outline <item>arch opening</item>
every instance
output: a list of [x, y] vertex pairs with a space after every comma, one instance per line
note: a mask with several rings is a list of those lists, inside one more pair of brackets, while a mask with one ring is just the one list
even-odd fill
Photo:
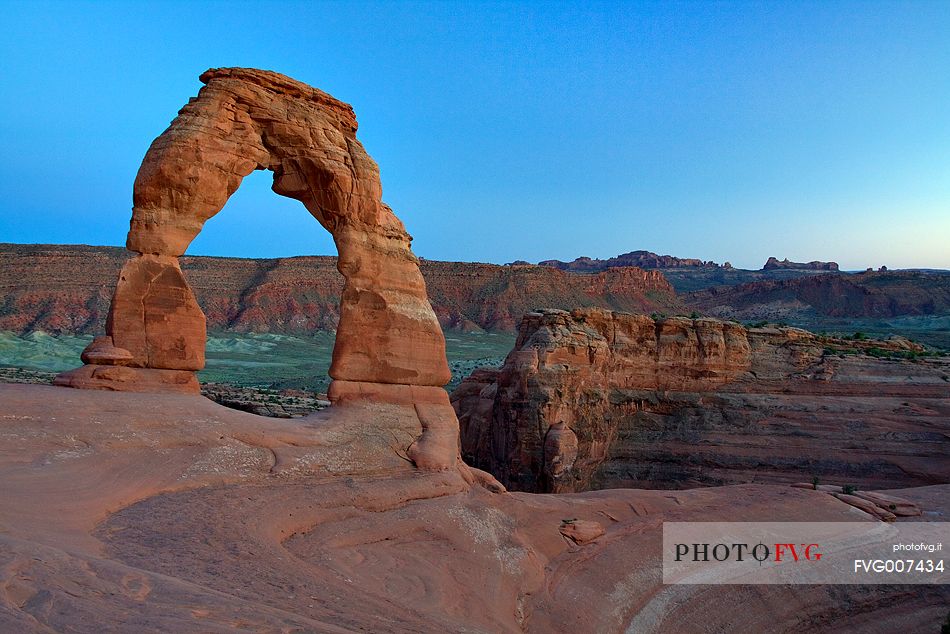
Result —
[[[329, 369], [339, 316], [339, 299], [344, 280], [335, 267], [335, 247], [330, 233], [307, 212], [300, 202], [272, 192], [273, 172], [258, 169], [247, 175], [219, 213], [208, 220], [179, 262], [186, 280], [193, 289], [207, 320], [206, 366], [197, 373], [203, 395], [227, 407], [267, 416], [302, 417], [325, 407], [329, 381]], [[228, 259], [225, 264], [194, 257], [194, 252]]]
[[[309, 214], [299, 201], [275, 194], [272, 189], [273, 173], [268, 170], [252, 170], [219, 213], [207, 222], [185, 253], [185, 257], [200, 255], [208, 256], [270, 259], [318, 254], [323, 255], [335, 255], [335, 245], [332, 240], [332, 235]], [[186, 265], [186, 277], [191, 278]]]

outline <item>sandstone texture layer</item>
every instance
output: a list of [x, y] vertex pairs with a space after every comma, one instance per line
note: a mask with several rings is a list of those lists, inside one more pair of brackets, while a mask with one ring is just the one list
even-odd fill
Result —
[[[683, 308], [662, 272], [630, 268], [612, 269], [593, 275], [577, 274], [539, 266], [515, 266], [423, 260], [419, 263], [432, 307], [443, 328], [471, 331], [515, 332], [522, 314], [541, 307], [568, 308], [588, 306], [633, 312], [674, 312]], [[184, 256], [179, 259], [180, 267], [206, 318], [209, 331], [263, 332], [298, 334], [337, 329], [344, 280], [337, 269], [337, 257], [325, 256], [261, 259]], [[0, 245], [0, 329], [23, 333], [39, 330], [60, 334], [97, 334], [103, 331], [115, 282], [129, 255], [124, 249], [75, 245]]]
[[816, 479], [826, 483], [873, 488], [950, 483], [950, 357], [909, 360], [869, 357], [870, 350], [899, 357], [921, 347], [901, 338], [885, 342], [836, 340], [789, 327], [752, 328], [713, 319], [659, 318], [591, 309], [570, 311], [546, 310], [524, 316], [515, 346], [501, 369], [478, 369], [451, 394], [460, 421], [463, 456], [469, 463], [494, 474], [507, 487], [522, 491], [565, 492], [615, 487], [680, 488], [753, 482], [791, 483]]
[[[661, 555], [663, 521], [803, 521], [878, 522], [876, 518], [825, 492], [765, 484], [677, 491], [613, 490], [563, 496], [495, 493], [471, 484], [458, 469], [430, 474], [414, 469], [405, 458], [406, 447], [420, 432], [420, 421], [404, 407], [367, 401], [294, 420], [268, 419], [224, 408], [198, 396], [78, 390], [25, 385], [0, 385], [0, 581], [0, 632], [322, 632], [661, 633], [738, 632], [938, 632], [949, 600], [948, 586], [672, 586], [662, 584]], [[946, 516], [950, 509], [947, 485], [883, 492], [921, 508], [924, 522]]]

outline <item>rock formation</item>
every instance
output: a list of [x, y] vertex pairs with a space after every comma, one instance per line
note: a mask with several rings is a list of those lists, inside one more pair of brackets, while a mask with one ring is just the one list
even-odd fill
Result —
[[768, 258], [767, 262], [763, 265], [762, 269], [767, 271], [772, 270], [784, 269], [803, 270], [828, 271], [838, 271], [840, 266], [835, 262], [831, 262], [813, 261], [805, 263], [792, 262], [786, 258], [780, 261], [773, 256]]
[[205, 319], [177, 262], [208, 219], [216, 215], [249, 172], [264, 168], [274, 172], [274, 192], [297, 199], [332, 234], [339, 253], [337, 267], [344, 279], [336, 341], [329, 375], [334, 379], [327, 394], [335, 402], [369, 399], [414, 406], [424, 433], [409, 447], [409, 457], [425, 469], [441, 469], [455, 464], [457, 423], [442, 386], [450, 379], [442, 331], [427, 299], [425, 284], [410, 246], [411, 238], [389, 207], [382, 202], [378, 168], [356, 138], [357, 122], [351, 107], [316, 89], [276, 73], [251, 69], [227, 68], [207, 70], [200, 78], [205, 86], [148, 149], [134, 184], [132, 219], [126, 247], [136, 255], [123, 266], [106, 323], [106, 338], [98, 338], [85, 353], [86, 366], [61, 375], [56, 383], [72, 387], [129, 391], [199, 391], [194, 372], [204, 365]]
[[806, 331], [787, 327], [746, 328], [734, 322], [679, 317], [663, 319], [591, 309], [570, 311], [546, 310], [524, 316], [515, 346], [500, 370], [477, 370], [454, 391], [451, 398], [460, 419], [463, 456], [473, 465], [493, 473], [510, 489], [540, 492], [564, 492], [613, 487], [678, 488], [750, 482], [794, 482], [812, 477], [869, 488], [889, 485], [912, 486], [950, 482], [950, 446], [940, 428], [950, 422], [949, 358], [915, 362], [873, 358], [860, 352], [886, 349], [900, 357], [909, 341], [844, 341], [818, 337]]
[[923, 515], [920, 507], [913, 502], [899, 497], [875, 491], [860, 491], [842, 488], [841, 486], [800, 483], [790, 485], [795, 488], [810, 489], [825, 492], [883, 521], [894, 522], [898, 516], [905, 517], [917, 517]]
[[[737, 269], [681, 268], [654, 270], [618, 266], [598, 273], [579, 273], [532, 265], [499, 265], [422, 260], [420, 267], [432, 306], [443, 329], [515, 331], [523, 313], [539, 308], [599, 307], [617, 311], [674, 314], [696, 310], [705, 315], [745, 321], [771, 320], [807, 324], [816, 329], [866, 331], [867, 325], [815, 324], [816, 318], [829, 320], [911, 316], [950, 316], [950, 273], [943, 271], [894, 271], [853, 274], [800, 270], [748, 271]], [[207, 319], [207, 329], [297, 334], [336, 329], [343, 281], [333, 256], [316, 256], [270, 259], [253, 259], [186, 256], [179, 258], [181, 268]], [[124, 249], [70, 245], [0, 245], [0, 329], [23, 333], [35, 330], [69, 334], [94, 334], [102, 332], [109, 309], [112, 288], [129, 253]], [[907, 336], [922, 336], [941, 346], [940, 333], [922, 335], [906, 330]]]
[[[335, 392], [349, 392], [347, 383], [359, 382], [440, 387], [449, 378], [440, 328], [428, 304], [424, 284], [403, 225], [382, 201], [378, 168], [355, 138], [356, 120], [351, 107], [318, 90], [274, 73], [247, 69], [211, 69], [200, 77], [205, 86], [149, 149], [135, 182], [133, 214], [127, 247], [138, 254], [123, 267], [106, 326], [113, 347], [132, 353], [123, 363], [125, 367], [192, 371], [203, 367], [204, 319], [176, 261], [208, 220], [219, 211], [246, 175], [257, 168], [274, 171], [274, 191], [300, 200], [311, 214], [332, 233], [341, 255], [337, 265], [344, 278], [339, 325], [331, 376], [341, 382]], [[96, 380], [94, 367], [63, 380], [77, 386]]]

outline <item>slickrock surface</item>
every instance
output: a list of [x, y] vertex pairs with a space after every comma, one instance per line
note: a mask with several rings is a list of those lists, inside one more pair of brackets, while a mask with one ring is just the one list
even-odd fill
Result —
[[[936, 631], [950, 597], [946, 586], [662, 586], [660, 560], [663, 521], [874, 521], [866, 514], [826, 493], [781, 486], [750, 485], [680, 491], [613, 490], [563, 496], [493, 493], [471, 483], [460, 470], [420, 473], [405, 460], [406, 447], [419, 433], [419, 419], [403, 406], [369, 402], [333, 408], [304, 419], [274, 420], [226, 409], [198, 396], [89, 391], [25, 385], [0, 386], [0, 632], [105, 631], [231, 632], [235, 631], [380, 632], [745, 632]], [[948, 486], [887, 492], [913, 501], [925, 509], [947, 509]], [[581, 544], [561, 534], [566, 519], [582, 528], [602, 527], [603, 535]]]
[[901, 338], [886, 342], [829, 340], [795, 328], [746, 328], [738, 324], [710, 319], [669, 318], [655, 321], [647, 316], [586, 309], [569, 312], [550, 310], [525, 315], [516, 344], [501, 370], [477, 370], [451, 394], [460, 421], [463, 457], [471, 464], [494, 474], [509, 488], [526, 491], [561, 492], [616, 487], [678, 488], [751, 482], [788, 483], [812, 480], [870, 488], [917, 486], [950, 482], [950, 359], [944, 357], [913, 361], [876, 358], [859, 353], [874, 350], [898, 356], [917, 346]]
[[[675, 312], [683, 309], [662, 273], [631, 268], [609, 270], [596, 275], [575, 274], [538, 266], [503, 266], [487, 264], [422, 260], [420, 264], [431, 304], [442, 327], [461, 330], [515, 331], [522, 314], [541, 307], [566, 308], [593, 306], [631, 312]], [[270, 259], [256, 259], [186, 256], [180, 258], [180, 267], [207, 319], [207, 327], [214, 331], [262, 332], [302, 334], [337, 328], [343, 279], [337, 269], [337, 257], [316, 256]], [[97, 334], [103, 332], [110, 301], [120, 270], [130, 254], [124, 249], [75, 245], [0, 245], [0, 329], [23, 333], [39, 330], [59, 334]]]

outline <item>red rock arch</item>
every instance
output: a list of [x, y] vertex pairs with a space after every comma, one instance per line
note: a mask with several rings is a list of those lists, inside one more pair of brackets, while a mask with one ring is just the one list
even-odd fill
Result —
[[411, 238], [400, 221], [382, 200], [378, 167], [356, 138], [357, 123], [352, 107], [319, 90], [276, 73], [251, 69], [211, 69], [199, 77], [205, 85], [149, 148], [134, 183], [134, 208], [126, 247], [136, 255], [121, 269], [104, 336], [98, 338], [82, 353], [85, 366], [59, 376], [56, 383], [73, 387], [112, 390], [199, 392], [194, 372], [204, 367], [205, 319], [179, 267], [178, 260], [209, 218], [219, 212], [247, 174], [262, 168], [274, 172], [274, 192], [297, 199], [332, 234], [339, 253], [338, 268], [345, 280], [331, 369], [330, 400], [338, 401], [365, 396], [387, 401], [449, 405], [441, 387], [450, 379], [442, 331], [427, 299], [424, 281], [410, 248]]

